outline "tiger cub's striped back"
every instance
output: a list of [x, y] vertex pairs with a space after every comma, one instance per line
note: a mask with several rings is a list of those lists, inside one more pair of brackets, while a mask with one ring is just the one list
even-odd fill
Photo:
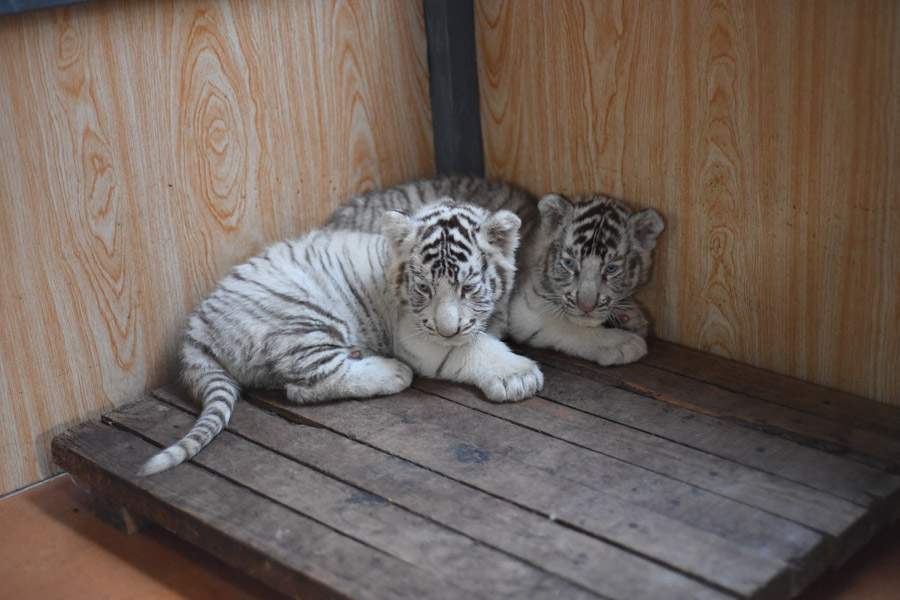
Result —
[[521, 220], [520, 238], [526, 240], [539, 222], [536, 199], [529, 193], [504, 181], [461, 175], [453, 175], [415, 180], [390, 187], [373, 190], [355, 195], [336, 209], [323, 228], [376, 232], [380, 231], [380, 219], [384, 213], [391, 210], [412, 213], [425, 206], [448, 198], [456, 202], [472, 204], [493, 211], [503, 209], [515, 213]]
[[181, 350], [182, 378], [203, 408], [194, 426], [180, 441], [151, 458], [139, 472], [145, 476], [168, 469], [195, 455], [226, 426], [242, 387], [284, 389], [290, 401], [303, 404], [341, 398], [362, 398], [399, 392], [410, 384], [414, 372], [476, 385], [493, 401], [517, 401], [535, 393], [543, 379], [534, 362], [514, 354], [498, 340], [483, 334], [495, 303], [513, 277], [520, 219], [508, 211], [492, 213], [478, 207], [439, 203], [425, 207], [412, 216], [390, 211], [381, 218], [383, 235], [344, 231], [316, 231], [294, 240], [277, 243], [228, 274], [190, 317]]

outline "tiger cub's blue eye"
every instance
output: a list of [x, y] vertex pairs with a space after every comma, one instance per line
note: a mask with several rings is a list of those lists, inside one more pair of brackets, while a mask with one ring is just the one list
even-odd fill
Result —
[[563, 261], [564, 266], [571, 269], [575, 267], [575, 260], [571, 258], [564, 258]]
[[462, 286], [462, 291], [467, 293], [471, 292], [476, 288], [475, 284], [469, 283], [466, 284]]
[[422, 293], [426, 294], [430, 293], [430, 286], [427, 284], [421, 283], [416, 285], [417, 290]]
[[618, 269], [618, 265], [614, 264], [611, 264], [606, 267], [606, 272], [611, 274], [616, 272]]

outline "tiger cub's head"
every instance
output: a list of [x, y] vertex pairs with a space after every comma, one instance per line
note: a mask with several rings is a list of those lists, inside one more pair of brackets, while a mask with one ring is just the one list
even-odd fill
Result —
[[544, 296], [553, 311], [580, 325], [598, 326], [604, 323], [615, 305], [632, 294], [648, 279], [652, 262], [652, 252], [664, 227], [662, 217], [652, 208], [633, 213], [622, 201], [602, 195], [585, 195], [570, 201], [558, 194], [549, 194], [541, 199], [538, 205], [541, 217], [540, 242], [545, 250], [542, 257], [540, 280]]
[[496, 304], [507, 300], [513, 284], [515, 268], [515, 253], [519, 240], [520, 218], [508, 211], [490, 212], [480, 207], [446, 201], [427, 205], [412, 216], [396, 211], [389, 211], [381, 218], [381, 232], [387, 238], [393, 253], [390, 281], [401, 304], [410, 312], [419, 331], [444, 345], [459, 345], [484, 332]]

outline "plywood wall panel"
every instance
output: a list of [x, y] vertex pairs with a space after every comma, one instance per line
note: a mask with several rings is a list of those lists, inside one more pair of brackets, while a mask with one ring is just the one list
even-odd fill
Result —
[[175, 377], [174, 351], [185, 314], [228, 268], [273, 241], [320, 225], [335, 205], [354, 192], [434, 172], [423, 17], [419, 1], [341, 0], [298, 2], [211, 0], [207, 1], [97, 2], [0, 18], [0, 273], [0, 495], [50, 474], [47, 447], [54, 433]]
[[900, 6], [894, 2], [794, 2], [729, 0], [680, 2], [584, 0], [547, 1], [475, 0], [485, 160], [489, 174], [514, 180], [537, 193], [598, 191], [621, 196], [637, 207], [656, 206], [668, 223], [658, 251], [654, 279], [640, 297], [654, 317], [657, 336], [765, 368], [892, 403], [900, 403], [900, 107]]

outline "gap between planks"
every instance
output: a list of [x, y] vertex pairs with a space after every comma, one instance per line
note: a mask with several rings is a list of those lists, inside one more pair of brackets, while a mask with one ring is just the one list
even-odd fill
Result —
[[[546, 383], [541, 395], [566, 405], [646, 431], [699, 450], [703, 450], [806, 485], [873, 509], [879, 520], [895, 520], [900, 514], [900, 478], [883, 467], [891, 461], [877, 455], [878, 449], [872, 448], [873, 455], [860, 462], [859, 455], [833, 443], [817, 443], [807, 436], [790, 437], [777, 427], [756, 424], [750, 419], [718, 414], [703, 405], [703, 396], [688, 394], [676, 385], [687, 380], [672, 373], [667, 387], [661, 391], [647, 382], [647, 366], [640, 373], [629, 365], [607, 369], [574, 358], [562, 360], [555, 354], [529, 350], [525, 352], [543, 364], [578, 381], [589, 381], [603, 384], [608, 395], [622, 394], [631, 399], [630, 414], [608, 411], [604, 403], [589, 403], [580, 398], [570, 399], [551, 392], [561, 377]], [[778, 411], [782, 408], [746, 396], [747, 405], [771, 406]], [[649, 379], [659, 387], [659, 380], [651, 375]], [[704, 435], [695, 435], [698, 428], [705, 428]], [[665, 422], [665, 427], [656, 426], [657, 421]]]
[[[893, 468], [895, 447], [872, 447], [883, 434], [861, 420], [852, 427], [823, 417], [802, 420], [786, 432], [784, 420], [803, 410], [749, 394], [778, 396], [777, 391], [751, 389], [748, 394], [707, 382], [714, 374], [695, 368], [696, 378], [658, 367], [638, 364], [609, 369], [531, 349], [525, 351], [544, 364], [546, 383], [540, 397], [515, 405], [489, 404], [465, 386], [416, 379], [415, 388], [391, 398], [302, 407], [279, 403], [279, 395], [250, 393], [247, 398], [279, 416], [275, 422], [308, 424], [299, 442], [284, 434], [276, 441], [261, 441], [241, 430], [264, 410], [240, 402], [228, 429], [241, 439], [363, 494], [361, 502], [384, 500], [407, 511], [461, 548], [473, 540], [502, 555], [508, 573], [517, 573], [522, 564], [545, 571], [555, 586], [572, 586], [572, 598], [595, 589], [608, 578], [578, 563], [577, 557], [602, 555], [622, 576], [603, 597], [618, 598], [665, 597], [716, 598], [727, 592], [741, 597], [782, 598], [801, 590], [828, 565], [840, 564], [897, 512], [900, 478], [882, 471]], [[493, 530], [454, 517], [446, 485], [467, 502], [472, 514], [501, 514], [517, 528]], [[566, 536], [566, 543], [582, 550], [575, 557], [558, 549], [547, 557], [522, 533], [538, 525]], [[778, 543], [756, 537], [751, 528], [719, 537], [729, 510], [748, 521], [777, 525]], [[321, 446], [323, 435], [357, 457], [367, 456], [372, 469], [347, 473], [348, 464], [328, 463]], [[197, 413], [179, 387], [155, 391], [156, 396], [177, 409]], [[419, 444], [439, 443], [444, 454], [457, 453], [454, 463], [398, 441], [424, 435]], [[544, 489], [515, 495], [517, 480], [503, 471], [512, 464], [523, 471], [520, 479]], [[394, 488], [384, 486], [378, 473], [393, 465], [416, 477], [393, 479]], [[636, 478], [651, 491], [631, 498], [619, 480]], [[413, 553], [387, 553], [402, 565], [429, 555], [421, 546]], [[712, 565], [691, 557], [690, 545], [700, 539]], [[379, 543], [354, 538], [313, 517], [313, 522], [375, 550]], [[521, 593], [508, 576], [492, 597]], [[125, 407], [104, 418], [127, 430]], [[678, 508], [689, 490], [701, 498], [692, 510]], [[576, 500], [559, 511], [547, 490]], [[206, 450], [194, 461], [213, 472], [207, 461], [216, 456]], [[543, 589], [540, 577], [527, 570], [532, 589]], [[633, 572], [653, 573], [642, 578], [645, 588], [635, 588]], [[668, 367], [679, 364], [677, 352], [662, 357]], [[428, 481], [430, 493], [408, 489]], [[747, 553], [738, 542], [743, 540], [754, 549]], [[658, 546], [673, 543], [680, 553]], [[481, 459], [492, 455], [500, 467]], [[801, 406], [814, 406], [816, 401], [805, 399]], [[628, 440], [616, 446], [611, 440]]]
[[649, 354], [641, 362], [647, 365], [717, 386], [729, 391], [752, 397], [884, 435], [896, 440], [900, 438], [900, 408], [844, 392], [824, 387], [736, 362], [732, 360], [656, 339], [649, 339]]
[[[506, 498], [519, 505], [568, 523], [572, 526], [702, 579], [744, 595], [783, 586], [790, 567], [784, 561], [750, 551], [738, 544], [703, 529], [706, 515], [694, 515], [700, 527], [693, 527], [674, 518], [622, 500], [584, 481], [571, 480], [532, 465], [519, 464], [515, 469], [496, 465], [504, 451], [482, 450], [483, 440], [466, 442], [470, 435], [487, 421], [474, 412], [475, 419], [427, 413], [437, 407], [446, 409], [455, 405], [446, 401], [426, 402], [429, 396], [410, 390], [389, 398], [356, 402], [351, 409], [344, 405], [289, 406], [273, 400], [271, 395], [251, 395], [290, 419], [300, 417], [422, 466], [438, 471], [490, 494]], [[502, 439], [511, 432], [494, 431], [486, 435]], [[427, 440], [427, 447], [415, 444], [412, 440]], [[458, 451], [466, 452], [465, 460], [459, 461]], [[463, 432], [463, 438], [456, 439], [453, 432]], [[498, 427], [496, 419], [489, 427]], [[493, 454], [494, 460], [484, 460]]]
[[[322, 472], [385, 498], [423, 516], [457, 529], [481, 542], [553, 571], [576, 582], [619, 598], [656, 598], [662, 595], [675, 598], [719, 597], [719, 593], [681, 574], [571, 528], [529, 509], [525, 509], [431, 469], [320, 426], [304, 431], [303, 435], [280, 435], [277, 442], [266, 442], [277, 450]], [[236, 410], [228, 428], [259, 443], [261, 408], [245, 404]], [[197, 412], [178, 388], [155, 391], [156, 396], [175, 406]], [[341, 453], [328, 452], [319, 439], [324, 438], [341, 445]], [[611, 573], [584, 562], [585, 557], [592, 557], [613, 569]], [[332, 457], [345, 454], [352, 455], [353, 461], [341, 461]], [[461, 516], [490, 515], [475, 520]], [[487, 523], [503, 523], [502, 527], [491, 526]], [[296, 418], [284, 422], [293, 424]]]
[[[700, 379], [687, 377], [680, 373], [652, 366], [648, 363], [640, 362], [609, 368], [571, 357], [561, 357], [555, 353], [527, 348], [518, 348], [521, 352], [546, 364], [551, 364], [565, 371], [592, 376], [611, 385], [650, 396], [693, 411], [725, 420], [738, 422], [749, 428], [833, 454], [838, 454], [876, 469], [896, 474], [900, 473], [900, 441], [865, 426], [854, 426], [843, 420], [835, 420], [821, 415], [727, 389]], [[900, 412], [881, 409], [882, 413]], [[885, 422], [899, 421], [899, 417]]]
[[[593, 598], [597, 596], [547, 572], [528, 565], [356, 487], [335, 479], [244, 437], [225, 431], [208, 447], [209, 451], [200, 453], [193, 462], [212, 473], [377, 551], [385, 553], [440, 580], [458, 596], [480, 598], [555, 598], [557, 592], [572, 598]], [[172, 444], [194, 424], [194, 415], [160, 403], [139, 402], [108, 415], [107, 422], [161, 446]], [[267, 426], [277, 416], [269, 416]]]
[[[415, 388], [557, 439], [646, 470], [733, 500], [741, 504], [786, 519], [823, 535], [827, 542], [827, 561], [832, 565], [842, 563], [874, 535], [876, 525], [872, 516], [861, 506], [717, 456], [693, 449], [654, 435], [539, 397], [516, 405], [486, 403], [469, 388], [424, 379], [414, 382]], [[557, 417], [559, 421], [551, 419], [549, 415]]]
[[[385, 598], [393, 594], [399, 598], [424, 598], [435, 586], [434, 578], [418, 570], [411, 569], [387, 555], [379, 553], [274, 503], [260, 501], [258, 495], [190, 463], [185, 464], [161, 477], [139, 479], [134, 475], [140, 463], [159, 449], [126, 431], [89, 421], [56, 437], [53, 443], [54, 460], [93, 488], [184, 539], [289, 596], [317, 598]], [[293, 529], [282, 526], [289, 521]]]

